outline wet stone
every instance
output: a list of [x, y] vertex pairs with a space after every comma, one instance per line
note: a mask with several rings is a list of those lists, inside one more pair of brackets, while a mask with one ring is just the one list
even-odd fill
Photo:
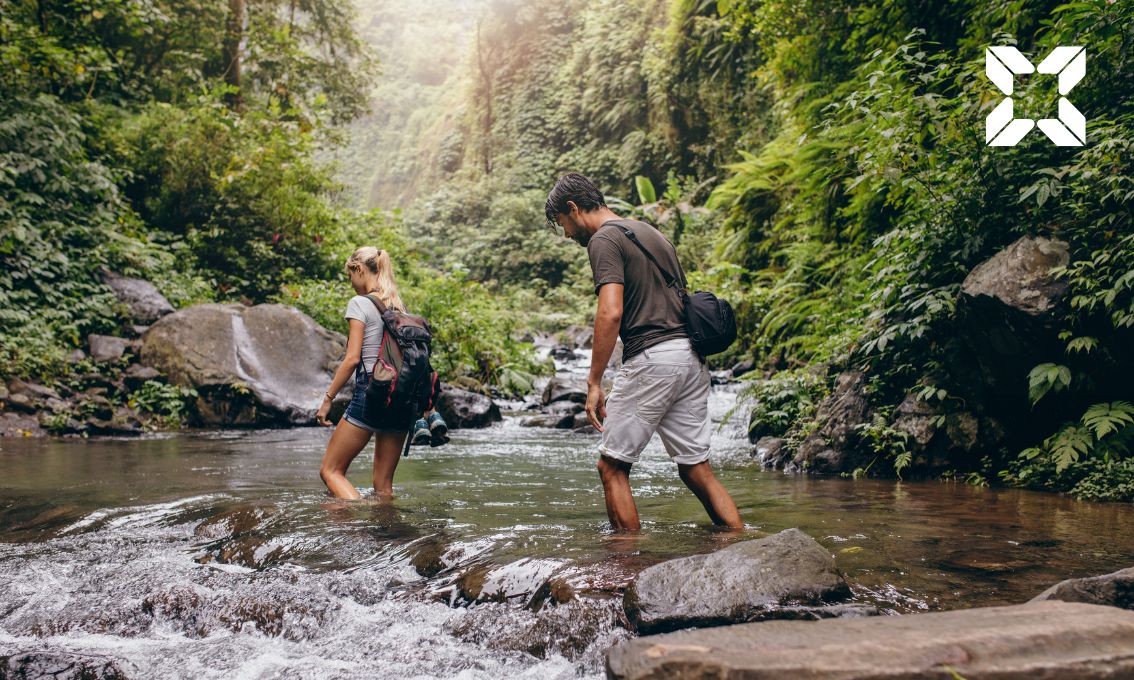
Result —
[[1043, 603], [897, 616], [811, 622], [776, 621], [681, 632], [643, 638], [615, 646], [607, 655], [607, 677], [627, 680], [653, 678], [719, 678], [841, 680], [852, 678], [901, 678], [905, 680], [946, 680], [950, 678], [1013, 680], [1056, 678], [1063, 680], [1091, 680], [1134, 677], [1134, 655], [1130, 652], [1134, 633], [1134, 613], [1112, 607], [1062, 602]]
[[1134, 567], [1101, 576], [1065, 580], [1053, 586], [1034, 598], [1033, 602], [1052, 600], [1104, 605], [1134, 610]]
[[[690, 627], [704, 627], [777, 618], [782, 614], [788, 618], [825, 618], [830, 616], [871, 614], [866, 610], [840, 610], [823, 613], [814, 609], [850, 596], [849, 587], [837, 569], [830, 553], [809, 536], [797, 529], [789, 529], [765, 538], [741, 542], [707, 555], [696, 555], [667, 561], [645, 569], [627, 590], [624, 602], [627, 616], [641, 634], [650, 634]], [[804, 613], [799, 607], [812, 608]]]
[[564, 605], [544, 607], [538, 613], [500, 603], [481, 604], [469, 609], [465, 614], [446, 625], [446, 631], [458, 639], [485, 648], [503, 651], [521, 652], [543, 659], [555, 654], [572, 661], [593, 659], [592, 665], [597, 666], [602, 654], [610, 645], [630, 637], [630, 633], [622, 626], [616, 600], [576, 599]]
[[130, 677], [122, 668], [120, 661], [100, 656], [84, 655], [62, 652], [49, 652], [45, 651], [14, 654], [9, 656], [0, 656], [0, 680], [49, 680], [126, 680]]

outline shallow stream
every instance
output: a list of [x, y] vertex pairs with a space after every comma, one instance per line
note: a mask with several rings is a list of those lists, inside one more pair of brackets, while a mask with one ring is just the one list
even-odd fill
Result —
[[[328, 500], [316, 472], [329, 432], [319, 428], [184, 433], [132, 439], [0, 440], [0, 657], [32, 651], [48, 659], [63, 652], [113, 662], [129, 678], [432, 678], [566, 677], [601, 675], [604, 650], [630, 634], [623, 626], [620, 591], [641, 568], [668, 558], [717, 549], [738, 538], [712, 531], [698, 502], [685, 490], [656, 438], [631, 476], [644, 525], [641, 537], [628, 539], [610, 535], [594, 463], [596, 436], [519, 426], [520, 415], [509, 414], [502, 426], [456, 431], [449, 446], [413, 450], [398, 468], [393, 505]], [[858, 600], [893, 613], [1022, 602], [1062, 578], [1108, 572], [1134, 564], [1134, 507], [1127, 504], [1092, 504], [1032, 492], [975, 488], [956, 483], [803, 478], [758, 470], [738, 424], [724, 424], [714, 435], [714, 466], [735, 499], [752, 537], [798, 526], [831, 550]], [[733, 388], [714, 388], [710, 409], [719, 421], [736, 401]], [[370, 456], [365, 453], [352, 466], [351, 477], [362, 489], [369, 485]]]

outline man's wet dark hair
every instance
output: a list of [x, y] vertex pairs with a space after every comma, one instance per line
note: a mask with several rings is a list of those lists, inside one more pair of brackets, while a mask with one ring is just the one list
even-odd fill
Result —
[[545, 207], [545, 215], [549, 224], [555, 224], [557, 215], [569, 213], [568, 201], [573, 201], [583, 212], [590, 212], [606, 205], [603, 194], [590, 179], [578, 173], [569, 173], [559, 178], [550, 192]]

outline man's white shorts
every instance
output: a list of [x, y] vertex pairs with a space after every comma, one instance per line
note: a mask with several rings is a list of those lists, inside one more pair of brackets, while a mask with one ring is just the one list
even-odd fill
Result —
[[692, 465], [708, 460], [711, 435], [711, 426], [708, 410], [710, 379], [707, 365], [703, 364], [687, 338], [678, 338], [650, 347], [623, 364], [616, 375], [613, 388], [606, 402], [606, 415], [599, 453], [627, 463], [637, 463], [641, 453], [656, 430], [668, 454], [677, 464]]

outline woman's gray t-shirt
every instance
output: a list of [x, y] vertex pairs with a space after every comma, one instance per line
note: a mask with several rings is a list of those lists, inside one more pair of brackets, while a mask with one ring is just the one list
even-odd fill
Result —
[[361, 351], [361, 357], [363, 369], [367, 374], [371, 373], [377, 360], [383, 329], [383, 320], [373, 302], [365, 296], [356, 295], [348, 303], [345, 315], [346, 319], [356, 319], [364, 322], [365, 326]]

